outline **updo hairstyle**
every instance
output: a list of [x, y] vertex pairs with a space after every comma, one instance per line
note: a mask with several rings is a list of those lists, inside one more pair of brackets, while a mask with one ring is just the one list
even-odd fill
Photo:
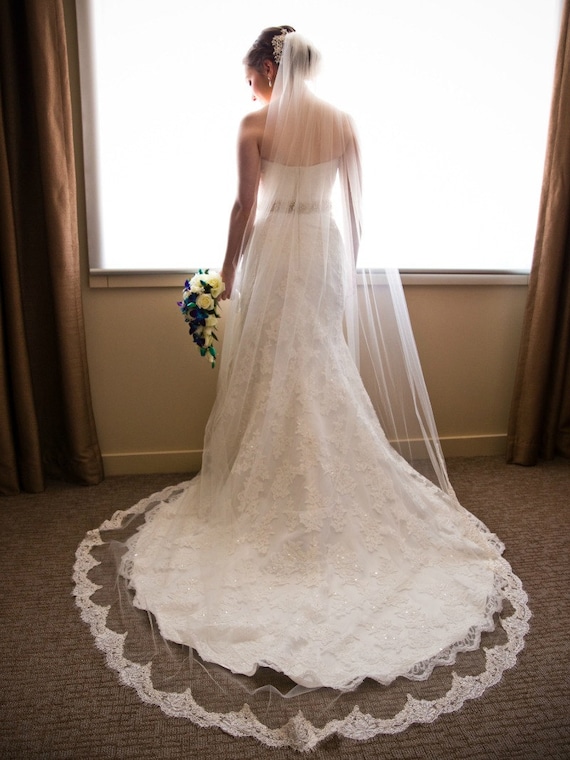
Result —
[[297, 31], [293, 27], [286, 25], [276, 27], [271, 27], [264, 29], [248, 51], [243, 61], [244, 65], [263, 73], [263, 61], [270, 60], [278, 65], [278, 61], [275, 61], [273, 43], [273, 37], [282, 34], [284, 29], [289, 33]]

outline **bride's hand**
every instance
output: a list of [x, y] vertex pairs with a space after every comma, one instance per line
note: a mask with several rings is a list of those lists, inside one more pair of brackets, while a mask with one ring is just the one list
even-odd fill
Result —
[[226, 300], [230, 298], [233, 286], [235, 275], [235, 269], [229, 269], [223, 268], [220, 274], [225, 286], [225, 288], [220, 297], [221, 300]]

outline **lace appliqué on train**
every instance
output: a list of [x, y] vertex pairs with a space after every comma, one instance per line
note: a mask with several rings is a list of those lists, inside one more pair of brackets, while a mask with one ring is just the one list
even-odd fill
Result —
[[[143, 500], [129, 510], [118, 512], [98, 529], [90, 531], [78, 548], [74, 572], [76, 602], [110, 668], [117, 672], [122, 683], [134, 689], [142, 701], [158, 706], [166, 715], [185, 718], [202, 727], [218, 727], [234, 736], [250, 736], [271, 747], [290, 747], [305, 752], [315, 748], [320, 742], [334, 734], [360, 740], [403, 731], [413, 723], [432, 722], [443, 713], [459, 710], [466, 700], [480, 697], [485, 690], [499, 682], [505, 670], [515, 665], [518, 653], [522, 650], [530, 616], [526, 595], [518, 578], [503, 558], [497, 562], [497, 596], [502, 602], [502, 611], [494, 615], [496, 626], [493, 632], [473, 631], [463, 653], [460, 646], [440, 653], [437, 662], [419, 663], [418, 681], [399, 678], [387, 687], [367, 679], [353, 692], [340, 693], [326, 688], [299, 694], [294, 683], [276, 673], [269, 674], [262, 667], [254, 677], [237, 676], [204, 662], [188, 648], [166, 643], [158, 636], [153, 618], [132, 606], [132, 593], [117, 581], [117, 558], [113, 552], [114, 541], [124, 542], [126, 536], [135, 533], [145, 512], [152, 515], [160, 504], [177, 499], [189, 483], [183, 483]], [[480, 530], [479, 523], [473, 518], [474, 530]], [[276, 692], [290, 697], [276, 699]]]

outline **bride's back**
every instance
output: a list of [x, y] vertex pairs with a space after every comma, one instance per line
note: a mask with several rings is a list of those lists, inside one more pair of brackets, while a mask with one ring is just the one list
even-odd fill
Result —
[[293, 97], [282, 96], [277, 103], [272, 103], [262, 117], [265, 121], [263, 138], [261, 148], [261, 158], [282, 164], [294, 166], [307, 166], [328, 162], [341, 157], [354, 138], [350, 119], [345, 113], [314, 96], [307, 90], [300, 96]]

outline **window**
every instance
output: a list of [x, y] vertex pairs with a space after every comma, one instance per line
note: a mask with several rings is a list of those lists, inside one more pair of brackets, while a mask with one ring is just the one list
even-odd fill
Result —
[[367, 241], [361, 263], [370, 266], [389, 264], [412, 270], [529, 270], [539, 203], [561, 0], [351, 0], [289, 0], [285, 17], [267, 18], [267, 9], [254, 2], [227, 0], [194, 3], [178, 0], [77, 0], [86, 172], [90, 261], [92, 270], [187, 272], [197, 267], [222, 265], [229, 215], [235, 192], [235, 139], [240, 118], [252, 106], [240, 61], [260, 29], [279, 21], [293, 25], [322, 49], [325, 65], [318, 93], [352, 112], [361, 135], [365, 162], [365, 232]]

